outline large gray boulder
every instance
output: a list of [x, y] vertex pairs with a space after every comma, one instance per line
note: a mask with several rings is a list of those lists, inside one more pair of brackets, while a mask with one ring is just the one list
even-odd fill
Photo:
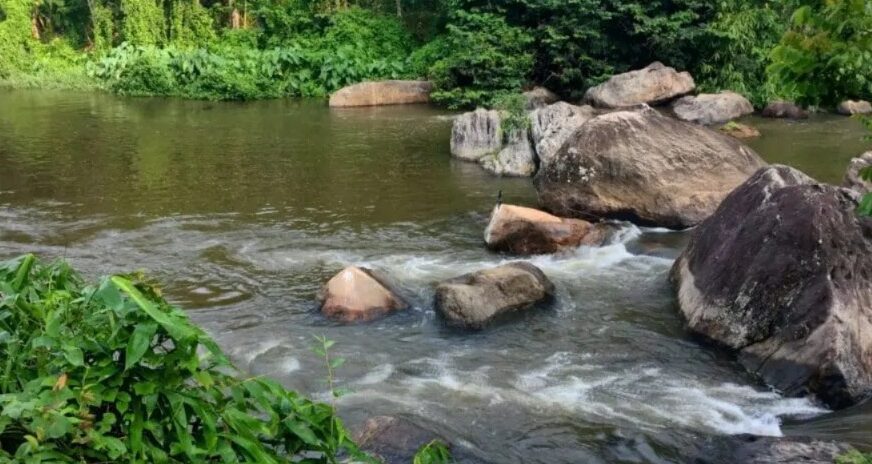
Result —
[[530, 120], [532, 141], [539, 159], [550, 160], [557, 151], [576, 129], [598, 113], [590, 106], [577, 106], [562, 102], [558, 102], [533, 111], [530, 116]]
[[851, 160], [843, 181], [843, 186], [863, 194], [872, 192], [872, 182], [864, 180], [860, 176], [860, 171], [871, 166], [872, 166], [872, 151], [869, 151]]
[[430, 81], [404, 80], [389, 80], [385, 81], [371, 81], [358, 83], [342, 88], [330, 96], [329, 107], [348, 107], [391, 105], [401, 104], [424, 103], [430, 102], [430, 96], [433, 86]]
[[501, 149], [503, 144], [500, 113], [495, 110], [488, 110], [479, 108], [474, 111], [464, 113], [455, 118], [453, 123], [450, 144], [450, 151], [453, 157], [468, 161], [477, 161], [484, 156], [497, 154]]
[[655, 105], [692, 92], [695, 88], [695, 84], [691, 75], [686, 72], [680, 72], [657, 61], [642, 69], [615, 75], [605, 82], [589, 89], [585, 95], [585, 100], [595, 106], [606, 108], [624, 108], [642, 104]]
[[437, 310], [451, 326], [473, 329], [480, 329], [497, 319], [508, 314], [533, 307], [552, 298], [554, 294], [554, 286], [540, 269], [528, 262], [515, 262], [468, 274], [440, 283], [436, 289], [435, 304]]
[[736, 92], [724, 91], [716, 94], [702, 94], [682, 97], [674, 101], [672, 105], [673, 112], [679, 119], [705, 125], [711, 125], [725, 122], [753, 113], [754, 109], [752, 104], [744, 97]]
[[484, 169], [492, 173], [503, 176], [530, 177], [536, 172], [536, 155], [527, 129], [518, 129], [507, 135], [506, 142], [500, 150], [495, 155], [486, 155], [480, 158], [479, 162]]
[[534, 179], [541, 207], [558, 216], [587, 219], [606, 218], [628, 220], [644, 225], [684, 228], [698, 224], [712, 213], [727, 194], [765, 164], [756, 153], [735, 139], [701, 126], [667, 117], [648, 107], [636, 110], [607, 113], [590, 119], [575, 130], [553, 157], [540, 159], [540, 167]]
[[345, 322], [369, 321], [395, 311], [407, 308], [408, 304], [393, 290], [393, 285], [388, 282], [386, 277], [377, 272], [367, 268], [354, 266], [349, 266], [342, 270], [328, 281], [320, 290], [317, 298], [321, 304], [321, 311], [325, 316]]
[[521, 255], [544, 254], [552, 253], [585, 245], [590, 246], [600, 246], [612, 235], [614, 228], [608, 224], [594, 224], [578, 219], [560, 218], [536, 209], [506, 204], [498, 204], [494, 209], [484, 235], [486, 246], [492, 250]]
[[832, 408], [842, 408], [860, 401], [872, 392], [872, 218], [857, 215], [858, 195], [850, 190], [818, 183], [797, 170], [784, 166], [771, 166], [760, 170], [728, 196], [713, 215], [694, 230], [687, 246], [673, 266], [671, 277], [677, 289], [679, 307], [690, 330], [738, 352], [740, 361], [747, 369], [787, 395], [815, 394]]
[[837, 107], [837, 112], [843, 115], [868, 114], [872, 114], [872, 103], [864, 100], [847, 100], [840, 103]]

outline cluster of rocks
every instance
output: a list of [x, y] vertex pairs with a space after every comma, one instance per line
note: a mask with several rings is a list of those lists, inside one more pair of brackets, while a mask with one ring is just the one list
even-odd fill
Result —
[[[434, 306], [447, 325], [466, 329], [481, 329], [494, 322], [521, 311], [544, 306], [554, 297], [554, 286], [542, 270], [528, 262], [518, 261], [466, 274], [437, 283], [435, 290]], [[497, 204], [485, 232], [485, 244], [489, 249], [520, 255], [554, 253], [584, 245], [597, 246], [609, 240], [615, 230], [614, 226], [603, 223], [593, 224], [583, 220], [560, 218], [535, 209], [520, 206]], [[409, 307], [400, 290], [378, 271], [350, 265], [331, 278], [322, 288], [318, 296], [322, 313], [331, 318], [345, 322], [369, 321]]]
[[[457, 117], [452, 131], [451, 154], [500, 175], [532, 176], [543, 211], [522, 206], [497, 204], [485, 232], [485, 243], [491, 250], [516, 255], [555, 253], [581, 246], [598, 246], [608, 242], [616, 227], [608, 219], [679, 229], [693, 227], [688, 244], [674, 264], [669, 277], [676, 290], [679, 312], [692, 332], [735, 353], [742, 366], [788, 396], [813, 395], [835, 410], [861, 402], [872, 395], [872, 219], [855, 213], [862, 195], [872, 191], [872, 183], [861, 178], [860, 170], [872, 165], [872, 151], [852, 159], [841, 187], [819, 183], [794, 168], [767, 163], [737, 139], [759, 135], [754, 129], [731, 121], [753, 112], [752, 104], [734, 92], [692, 95], [695, 87], [692, 77], [656, 62], [643, 69], [618, 75], [587, 91], [584, 105], [570, 105], [541, 88], [527, 94], [528, 126], [504, 132], [506, 114], [482, 108]], [[542, 270], [527, 262], [515, 262], [441, 281], [435, 288], [434, 306], [448, 325], [476, 329], [520, 311], [543, 306], [554, 297], [554, 287]], [[329, 281], [322, 292], [322, 311], [343, 320], [367, 320], [409, 306], [379, 273], [361, 268], [348, 268]], [[727, 448], [742, 462], [792, 462], [802, 456], [828, 462], [847, 447], [826, 441], [744, 438], [725, 444], [724, 440], [709, 444], [715, 449]], [[761, 116], [799, 119], [808, 117], [808, 111], [790, 102], [772, 101]], [[869, 102], [846, 101], [837, 108], [841, 114], [872, 113]], [[650, 108], [670, 102], [668, 112]]]

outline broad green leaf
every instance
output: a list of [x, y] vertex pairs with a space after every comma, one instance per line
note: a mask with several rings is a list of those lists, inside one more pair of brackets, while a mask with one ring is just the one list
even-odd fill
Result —
[[131, 337], [126, 348], [125, 359], [125, 370], [129, 369], [139, 361], [149, 349], [153, 338], [156, 332], [158, 327], [156, 323], [140, 323], [135, 327]]

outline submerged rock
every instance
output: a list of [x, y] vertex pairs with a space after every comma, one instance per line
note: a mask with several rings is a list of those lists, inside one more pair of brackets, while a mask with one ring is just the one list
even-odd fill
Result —
[[701, 448], [693, 462], [700, 464], [792, 464], [798, 463], [811, 464], [833, 464], [837, 457], [854, 449], [849, 445], [842, 443], [805, 437], [764, 437], [749, 435], [738, 435], [736, 436], [714, 437], [708, 440]]
[[710, 215], [727, 194], [765, 164], [755, 152], [734, 139], [701, 126], [667, 117], [648, 107], [637, 110], [613, 112], [594, 117], [577, 128], [553, 156], [541, 158], [538, 172], [534, 179], [541, 207], [560, 216], [588, 219], [603, 218], [630, 220], [640, 224], [679, 228], [696, 225]]
[[527, 129], [521, 129], [508, 136], [507, 143], [494, 155], [486, 155], [480, 158], [479, 162], [484, 169], [495, 174], [503, 176], [513, 176], [528, 177], [533, 175], [536, 170], [536, 156]]
[[750, 371], [759, 375], [769, 384], [789, 395], [815, 394], [832, 408], [840, 408], [856, 403], [872, 391], [872, 218], [860, 217], [856, 212], [858, 195], [850, 190], [817, 183], [799, 171], [785, 166], [772, 166], [760, 170], [726, 198], [712, 217], [694, 230], [688, 245], [674, 265], [671, 276], [677, 288], [679, 306], [690, 330], [737, 351], [741, 363]]
[[856, 101], [852, 100], [847, 100], [840, 103], [837, 108], [837, 112], [844, 115], [867, 114], [872, 113], [872, 103], [864, 100], [860, 100]]
[[495, 206], [484, 235], [485, 241], [489, 249], [523, 255], [555, 253], [559, 251], [584, 245], [595, 246], [601, 245], [612, 235], [613, 227], [605, 224], [594, 224], [578, 219], [564, 219], [536, 209], [512, 205], [503, 204]]
[[422, 103], [428, 103], [433, 86], [430, 81], [404, 80], [389, 80], [385, 81], [377, 81], [363, 82], [342, 88], [330, 96], [329, 107], [347, 107], [388, 105]]
[[758, 129], [748, 125], [734, 122], [729, 122], [718, 128], [721, 132], [738, 139], [746, 139], [759, 137], [761, 135]]
[[363, 321], [369, 321], [394, 311], [407, 308], [408, 304], [392, 290], [386, 279], [370, 269], [350, 265], [337, 274], [326, 283], [319, 293], [318, 299], [321, 303], [321, 311], [327, 316], [344, 322]]
[[534, 87], [534, 88], [523, 93], [525, 100], [525, 107], [527, 111], [531, 111], [543, 107], [547, 106], [558, 101], [560, 99], [557, 95], [546, 88], [542, 87]]
[[531, 124], [531, 135], [538, 159], [550, 160], [568, 138], [577, 128], [596, 115], [596, 111], [590, 106], [577, 106], [562, 102], [558, 102], [546, 107], [535, 110], [530, 116]]
[[782, 101], [775, 101], [768, 104], [763, 110], [761, 114], [763, 117], [772, 118], [803, 119], [809, 118], [809, 113], [792, 102]]
[[843, 186], [863, 194], [872, 192], [872, 182], [864, 180], [860, 176], [860, 171], [865, 168], [872, 166], [872, 151], [865, 153], [858, 157], [854, 158], [850, 161], [849, 166], [844, 177]]
[[445, 319], [449, 325], [465, 328], [480, 329], [502, 316], [529, 308], [552, 298], [554, 294], [554, 286], [540, 269], [528, 262], [515, 262], [468, 274], [442, 282], [436, 288], [435, 305], [437, 310]]
[[397, 416], [377, 416], [367, 420], [355, 435], [355, 441], [361, 449], [375, 455], [382, 462], [386, 464], [407, 464], [412, 462], [415, 455], [420, 448], [434, 440], [442, 441], [446, 446], [449, 442], [434, 432], [408, 420]]
[[672, 105], [673, 112], [679, 119], [705, 125], [710, 125], [718, 123], [722, 123], [753, 113], [754, 109], [751, 103], [744, 97], [736, 92], [724, 91], [716, 94], [701, 94], [694, 96], [686, 96], [674, 101]]
[[615, 75], [605, 82], [589, 89], [585, 95], [585, 100], [597, 107], [610, 108], [623, 108], [635, 106], [643, 103], [652, 105], [666, 102], [676, 97], [691, 93], [695, 88], [695, 84], [690, 74], [686, 72], [679, 72], [657, 61], [642, 69]]
[[453, 157], [469, 161], [478, 161], [483, 157], [496, 154], [502, 149], [503, 144], [500, 113], [495, 110], [487, 110], [481, 108], [465, 113], [454, 119], [450, 143], [450, 151]]

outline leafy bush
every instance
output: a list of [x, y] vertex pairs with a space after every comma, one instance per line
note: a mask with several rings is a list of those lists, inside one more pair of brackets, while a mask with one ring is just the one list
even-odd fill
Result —
[[420, 448], [414, 457], [412, 464], [448, 464], [452, 462], [451, 454], [447, 446], [442, 442], [438, 440], [433, 440]]
[[777, 85], [770, 80], [766, 70], [771, 52], [782, 36], [786, 29], [785, 25], [794, 6], [792, 1], [748, 0], [736, 0], [729, 2], [725, 2], [708, 28], [712, 35], [712, 39], [707, 48], [706, 57], [698, 67], [694, 75], [702, 92], [716, 92], [727, 89], [743, 94], [757, 107], [761, 107], [775, 98], [781, 96]]
[[835, 105], [843, 98], [872, 98], [872, 4], [867, 0], [831, 0], [802, 6], [793, 13], [791, 26], [772, 53], [772, 62], [768, 72], [793, 96], [801, 103], [811, 105]]
[[168, 463], [195, 462], [335, 462], [342, 453], [364, 460], [330, 406], [312, 402], [268, 379], [241, 378], [211, 338], [189, 322], [186, 314], [163, 300], [158, 289], [136, 275], [110, 277], [88, 286], [65, 263], [41, 264], [31, 255], [0, 264], [0, 461], [31, 462], [143, 462]]
[[496, 94], [520, 91], [526, 82], [532, 69], [533, 56], [529, 48], [533, 38], [521, 28], [509, 26], [502, 17], [489, 13], [470, 13], [459, 10], [452, 18], [440, 50], [448, 53], [435, 62], [429, 70], [429, 76], [434, 82], [433, 100], [453, 108], [468, 108], [478, 106], [492, 106]]
[[857, 451], [853, 451], [837, 457], [836, 464], [872, 464], [872, 454], [863, 454]]

